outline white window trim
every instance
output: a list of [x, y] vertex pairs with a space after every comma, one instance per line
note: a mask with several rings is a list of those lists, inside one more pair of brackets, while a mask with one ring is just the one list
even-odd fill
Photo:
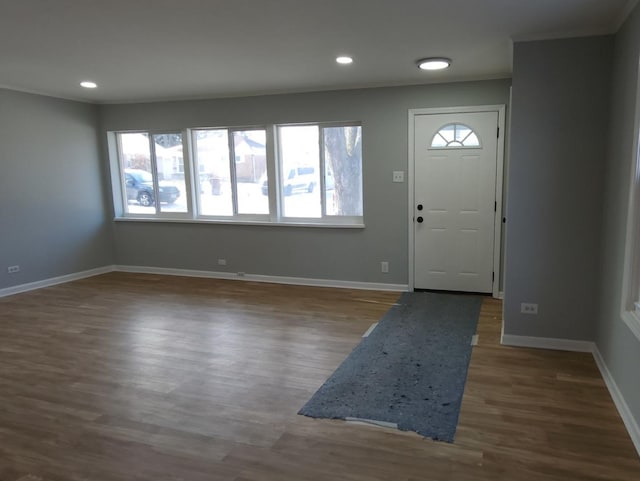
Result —
[[123, 153], [119, 134], [138, 133], [145, 133], [149, 135], [149, 144], [154, 183], [154, 198], [158, 198], [159, 181], [157, 171], [157, 161], [156, 154], [152, 139], [154, 135], [171, 134], [181, 133], [183, 145], [183, 159], [190, 154], [190, 149], [188, 144], [185, 130], [141, 130], [128, 130], [109, 132], [108, 137], [110, 157], [110, 163], [112, 170], [112, 183], [115, 214], [116, 219], [121, 218], [135, 218], [139, 220], [154, 219], [188, 219], [193, 217], [193, 203], [190, 193], [192, 189], [190, 162], [184, 164], [185, 185], [187, 205], [187, 212], [161, 212], [160, 202], [156, 202], [156, 213], [128, 213], [128, 202], [125, 184], [125, 173], [121, 161]]
[[115, 217], [114, 222], [146, 222], [188, 224], [202, 224], [235, 225], [267, 226], [284, 227], [297, 227], [320, 228], [345, 229], [363, 229], [366, 227], [364, 223], [358, 223], [355, 221], [341, 223], [339, 222], [313, 222], [307, 219], [301, 219], [297, 221], [289, 219], [285, 221], [275, 221], [235, 220], [229, 219], [207, 218], [202, 217], [181, 219], [172, 218], [127, 216], [128, 217]]
[[[470, 127], [464, 124], [457, 122], [442, 125], [435, 133], [432, 137], [432, 139], [428, 150], [440, 150], [463, 149], [483, 149], [483, 144], [477, 132], [476, 132]], [[469, 129], [470, 133], [464, 140], [471, 134], [475, 135], [475, 136], [478, 141], [478, 145], [460, 145], [452, 146], [449, 144], [456, 141], [451, 141], [448, 145], [442, 146], [433, 146], [433, 142], [438, 134], [446, 141], [446, 138], [440, 133], [444, 128], [450, 125], [460, 125], [465, 127]]]
[[[285, 217], [282, 213], [282, 197], [278, 191], [280, 183], [280, 163], [278, 159], [279, 154], [277, 146], [277, 127], [289, 125], [317, 125], [320, 129], [330, 127], [356, 126], [363, 127], [360, 121], [337, 121], [238, 126], [197, 127], [180, 130], [164, 130], [160, 131], [148, 129], [120, 130], [107, 132], [107, 141], [111, 170], [111, 177], [114, 211], [114, 221], [122, 222], [196, 223], [264, 226], [346, 228], [365, 229], [364, 216], [348, 216], [326, 215], [323, 198], [323, 216], [318, 218]], [[230, 137], [237, 131], [261, 129], [266, 130], [266, 144], [267, 172], [270, 192], [277, 192], [269, 197], [270, 214], [260, 214], [208, 215], [200, 214], [200, 200], [196, 191], [199, 186], [199, 180], [195, 171], [196, 162], [193, 146], [193, 135], [196, 130], [227, 130]], [[126, 189], [124, 185], [124, 173], [121, 163], [122, 154], [118, 134], [135, 133], [148, 133], [153, 167], [158, 173], [155, 164], [155, 154], [152, 144], [152, 135], [182, 133], [183, 145], [183, 160], [186, 189], [185, 195], [189, 212], [163, 212], [157, 209], [155, 213], [128, 213], [127, 204]], [[231, 176], [235, 178], [235, 152], [230, 144], [230, 158]], [[237, 201], [234, 194], [234, 210]], [[324, 180], [322, 180], [322, 189], [324, 189]]]
[[[325, 169], [324, 141], [323, 129], [341, 127], [362, 127], [362, 123], [355, 121], [347, 121], [343, 122], [315, 122], [274, 124], [273, 132], [275, 159], [274, 163], [275, 169], [274, 181], [269, 175], [269, 189], [275, 189], [276, 193], [275, 198], [277, 209], [273, 210], [272, 223], [282, 225], [290, 225], [310, 226], [325, 225], [333, 227], [351, 226], [357, 228], [364, 228], [364, 211], [362, 216], [348, 216], [326, 215], [326, 206], [325, 179], [324, 175]], [[319, 144], [319, 168], [321, 199], [321, 217], [297, 217], [284, 215], [284, 195], [281, 188], [285, 181], [280, 160], [280, 138], [279, 127], [317, 126], [319, 130], [318, 140]], [[364, 190], [364, 177], [362, 189]]]
[[623, 285], [621, 299], [621, 315], [622, 319], [636, 337], [640, 341], [640, 67], [638, 73], [638, 82], [636, 90], [636, 111], [634, 129], [634, 136], [630, 177], [630, 182], [628, 212], [626, 232]]
[[196, 220], [216, 221], [223, 222], [226, 220], [233, 221], [239, 220], [260, 222], [269, 218], [269, 214], [242, 214], [238, 212], [237, 177], [236, 167], [238, 163], [236, 153], [235, 155], [234, 133], [238, 131], [249, 130], [268, 130], [263, 126], [254, 126], [250, 127], [222, 127], [198, 128], [188, 129], [187, 132], [189, 143], [192, 148], [193, 156], [188, 158], [188, 163], [194, 167], [192, 170], [197, 171], [199, 176], [202, 164], [198, 164], [196, 157], [196, 148], [193, 147], [196, 143], [195, 138], [196, 133], [200, 131], [206, 131], [217, 130], [226, 131], [228, 154], [227, 163], [229, 170], [229, 184], [231, 185], [232, 193], [231, 199], [232, 211], [232, 215], [221, 215], [201, 214], [202, 205], [200, 196], [197, 192], [198, 188], [202, 188], [200, 179], [194, 179], [194, 188], [192, 192], [196, 207], [193, 217]]

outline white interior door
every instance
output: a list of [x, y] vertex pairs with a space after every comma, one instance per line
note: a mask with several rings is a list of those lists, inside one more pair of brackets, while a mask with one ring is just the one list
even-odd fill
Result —
[[498, 112], [474, 112], [469, 113], [426, 114], [414, 116], [414, 288], [424, 289], [492, 293], [496, 212], [496, 192]]

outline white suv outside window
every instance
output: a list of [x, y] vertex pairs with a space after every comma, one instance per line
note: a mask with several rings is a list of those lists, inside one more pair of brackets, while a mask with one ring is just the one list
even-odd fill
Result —
[[319, 181], [318, 175], [314, 166], [300, 166], [288, 169], [286, 176], [283, 180], [283, 193], [288, 196], [296, 192], [313, 192]]

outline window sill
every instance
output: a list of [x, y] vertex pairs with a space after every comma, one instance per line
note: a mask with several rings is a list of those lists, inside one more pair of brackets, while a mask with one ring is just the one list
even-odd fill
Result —
[[139, 222], [162, 223], [212, 224], [221, 225], [269, 226], [278, 227], [300, 227], [323, 228], [352, 229], [365, 229], [365, 223], [337, 223], [305, 221], [280, 221], [276, 222], [270, 221], [242, 220], [220, 219], [186, 219], [153, 217], [140, 217], [128, 216], [126, 217], [118, 217], [114, 218], [114, 222]]
[[636, 312], [632, 311], [623, 311], [622, 318], [625, 323], [633, 333], [640, 342], [640, 314]]

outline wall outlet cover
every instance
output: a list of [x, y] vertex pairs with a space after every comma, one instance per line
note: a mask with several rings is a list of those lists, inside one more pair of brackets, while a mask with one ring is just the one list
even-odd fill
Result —
[[392, 176], [393, 182], [401, 183], [404, 182], [404, 171], [393, 171], [393, 178]]

